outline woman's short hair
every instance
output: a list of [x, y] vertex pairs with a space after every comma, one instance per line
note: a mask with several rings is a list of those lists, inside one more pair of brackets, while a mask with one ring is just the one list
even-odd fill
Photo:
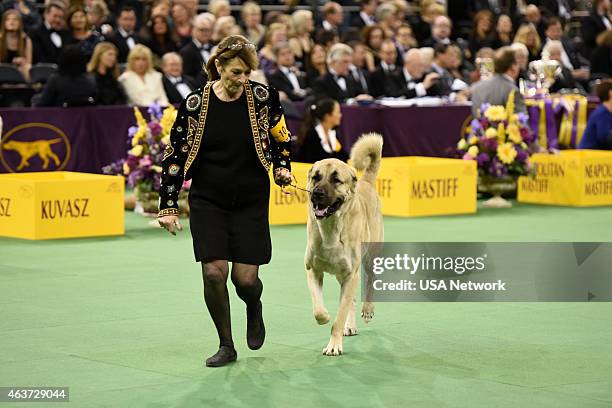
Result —
[[312, 11], [308, 10], [296, 10], [291, 16], [295, 33], [299, 35], [305, 32], [305, 28], [307, 21], [311, 20], [313, 17]]
[[145, 58], [148, 63], [148, 67], [147, 72], [153, 71], [153, 60], [152, 53], [150, 49], [144, 45], [140, 44], [136, 44], [128, 54], [127, 63], [127, 70], [133, 71], [134, 60], [138, 58]]
[[220, 77], [214, 62], [218, 60], [222, 67], [227, 65], [232, 60], [235, 58], [240, 58], [252, 71], [256, 70], [259, 64], [255, 45], [249, 42], [244, 36], [238, 35], [230, 35], [220, 41], [213, 54], [209, 59], [205, 67], [210, 81], [221, 78]]
[[84, 8], [82, 6], [76, 5], [71, 7], [70, 8], [67, 13], [65, 19], [67, 28], [70, 30], [73, 28], [71, 24], [71, 20], [74, 14], [78, 13], [76, 12], [82, 12], [86, 17], [86, 12]]
[[[112, 43], [104, 41], [97, 44], [94, 49], [92, 57], [87, 66], [87, 72], [96, 72], [100, 64], [102, 55], [108, 51], [114, 51], [117, 56], [118, 50], [116, 46]], [[111, 71], [114, 78], [118, 78], [119, 74], [118, 64], [115, 64]]]

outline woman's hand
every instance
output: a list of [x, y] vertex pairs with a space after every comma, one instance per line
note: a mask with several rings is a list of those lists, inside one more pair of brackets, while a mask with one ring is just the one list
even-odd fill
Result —
[[158, 223], [170, 233], [173, 235], [176, 235], [176, 232], [182, 230], [182, 226], [179, 221], [179, 217], [175, 215], [168, 215], [158, 218]]
[[289, 170], [285, 168], [277, 168], [274, 173], [274, 179], [277, 185], [282, 186], [290, 185], [293, 180], [292, 176]]

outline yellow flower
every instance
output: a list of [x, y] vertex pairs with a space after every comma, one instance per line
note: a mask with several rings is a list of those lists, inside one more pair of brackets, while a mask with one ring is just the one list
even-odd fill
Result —
[[524, 142], [523, 142], [520, 144], [522, 149], [526, 150], [528, 147], [526, 143]]
[[516, 159], [517, 152], [512, 143], [505, 143], [498, 146], [497, 151], [497, 155], [502, 162], [506, 164], [511, 164]]
[[506, 109], [502, 106], [491, 106], [486, 110], [485, 115], [486, 118], [491, 121], [498, 121], [496, 122], [502, 121], [507, 118]]
[[138, 145], [140, 140], [145, 137], [146, 133], [146, 124], [143, 128], [141, 125], [138, 130], [133, 137], [132, 142], [132, 146], [134, 146]]
[[170, 135], [169, 134], [165, 135], [160, 141], [164, 144], [166, 145], [170, 144]]
[[469, 144], [472, 145], [476, 145], [478, 142], [478, 137], [474, 136], [471, 136], [469, 140]]
[[160, 120], [160, 124], [165, 134], [169, 134], [177, 116], [177, 110], [170, 104], [163, 112], [162, 117]]
[[138, 157], [142, 155], [143, 151], [143, 146], [141, 145], [136, 145], [131, 149], [129, 153], [133, 155]]
[[150, 168], [157, 173], [161, 173], [162, 171], [162, 167], [160, 166], [155, 165]]
[[503, 123], [500, 123], [498, 128], [497, 131], [497, 135], [498, 143], [504, 143], [506, 140], [506, 131], [505, 127]]
[[124, 175], [128, 175], [130, 172], [130, 171], [129, 167], [127, 163], [124, 163], [123, 166], [123, 171]]
[[474, 158], [475, 158], [478, 156], [479, 152], [479, 148], [476, 146], [472, 146], [468, 149], [467, 154], [470, 156]]
[[516, 144], [520, 144], [522, 142], [522, 138], [518, 126], [514, 124], [509, 124], [507, 129], [509, 140]]
[[485, 137], [488, 138], [493, 138], [497, 137], [497, 130], [494, 128], [488, 128], [485, 133]]
[[139, 107], [134, 107], [134, 114], [136, 118], [138, 126], [141, 127], [146, 127], [147, 125], [147, 123], [142, 114], [138, 108]]
[[457, 147], [458, 149], [463, 150], [467, 149], [468, 148], [468, 144], [466, 140], [463, 138], [458, 142]]

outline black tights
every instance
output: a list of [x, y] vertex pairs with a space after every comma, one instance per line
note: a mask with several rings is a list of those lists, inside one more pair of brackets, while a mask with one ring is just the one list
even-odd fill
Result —
[[[204, 287], [204, 295], [205, 301], [218, 333], [220, 345], [233, 347], [233, 343], [231, 331], [230, 308], [227, 286], [227, 280], [229, 273], [229, 266], [226, 260], [217, 260], [202, 264], [202, 271]], [[258, 276], [258, 266], [238, 263], [232, 263], [231, 279], [236, 289], [236, 294], [247, 304], [247, 315], [256, 310], [264, 287]]]

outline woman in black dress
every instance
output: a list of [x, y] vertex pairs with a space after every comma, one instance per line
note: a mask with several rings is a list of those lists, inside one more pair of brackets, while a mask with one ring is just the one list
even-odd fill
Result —
[[113, 44], [109, 42], [99, 42], [94, 49], [93, 55], [87, 66], [88, 71], [95, 81], [97, 89], [97, 103], [100, 105], [114, 105], [125, 104], [127, 99], [123, 88], [119, 83], [117, 79], [119, 75], [118, 60], [117, 62], [118, 51], [117, 47]]
[[328, 158], [336, 158], [346, 162], [350, 156], [343, 150], [336, 133], [336, 129], [340, 124], [342, 116], [339, 103], [331, 98], [324, 98], [310, 106], [305, 118], [299, 131], [297, 141], [298, 149], [297, 160], [306, 163], [313, 163], [320, 160]]
[[247, 305], [247, 343], [250, 349], [259, 349], [264, 342], [265, 332], [260, 299], [263, 287], [258, 275], [259, 265], [269, 263], [271, 256], [271, 247], [268, 218], [268, 209], [270, 189], [268, 171], [272, 164], [275, 182], [282, 186], [291, 183], [290, 164], [290, 139], [276, 89], [248, 80], [249, 74], [259, 66], [255, 46], [242, 36], [232, 35], [223, 39], [206, 65], [209, 81], [203, 89], [199, 89], [190, 94], [181, 105], [170, 136], [171, 140], [164, 153], [160, 199], [159, 223], [173, 235], [182, 228], [178, 219], [178, 195], [184, 179], [192, 178], [189, 200], [190, 206], [190, 223], [196, 261], [202, 263], [205, 301], [217, 330], [220, 342], [219, 351], [205, 361], [207, 366], [218, 367], [236, 360], [237, 355], [232, 340], [229, 303], [226, 281], [230, 272], [228, 263], [232, 261], [231, 276], [238, 295]]

